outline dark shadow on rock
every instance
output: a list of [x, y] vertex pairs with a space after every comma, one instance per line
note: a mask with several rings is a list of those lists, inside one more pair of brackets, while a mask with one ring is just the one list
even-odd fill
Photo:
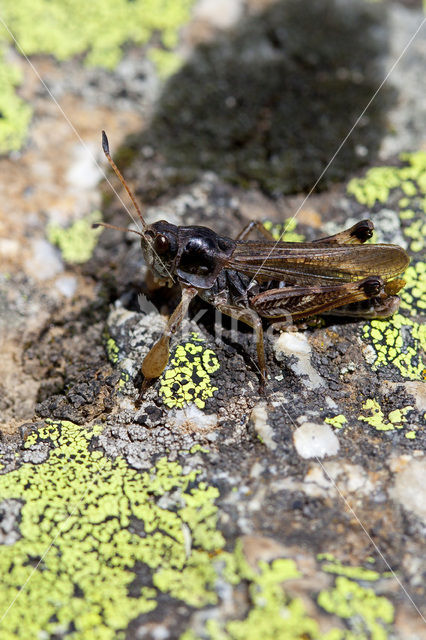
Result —
[[[203, 170], [213, 170], [229, 181], [244, 186], [255, 185], [274, 195], [306, 190], [312, 187], [372, 97], [381, 81], [380, 66], [387, 42], [385, 7], [346, 0], [285, 0], [271, 6], [264, 12], [241, 22], [233, 32], [220, 35], [214, 43], [198, 47], [193, 56], [166, 85], [149, 129], [137, 142], [139, 148], [150, 145], [166, 165], [172, 183], [192, 181]], [[324, 187], [329, 181], [342, 180], [375, 154], [384, 131], [384, 115], [392, 93], [385, 84], [331, 165], [319, 186]]]

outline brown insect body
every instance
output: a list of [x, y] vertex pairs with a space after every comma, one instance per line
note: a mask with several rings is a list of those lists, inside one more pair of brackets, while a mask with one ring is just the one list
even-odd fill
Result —
[[[395, 312], [399, 305], [398, 291], [406, 284], [398, 277], [409, 265], [409, 257], [400, 246], [387, 244], [369, 245], [363, 244], [372, 236], [373, 224], [370, 220], [363, 220], [349, 229], [338, 234], [309, 243], [276, 242], [259, 222], [252, 222], [233, 240], [202, 226], [178, 226], [162, 221], [147, 226], [134, 198], [110, 156], [106, 137], [103, 132], [103, 146], [105, 154], [128, 192], [137, 209], [143, 228], [139, 233], [146, 264], [158, 279], [172, 281], [176, 277], [182, 289], [182, 299], [169, 320], [166, 331], [146, 356], [142, 365], [145, 383], [161, 374], [168, 362], [170, 340], [185, 316], [191, 300], [196, 294], [224, 313], [246, 323], [254, 329], [256, 336], [258, 361], [263, 385], [266, 379], [262, 319], [275, 323], [291, 320], [297, 321], [322, 313], [332, 313], [368, 317], [386, 317]], [[267, 237], [261, 241], [246, 241], [247, 236], [255, 229]]]

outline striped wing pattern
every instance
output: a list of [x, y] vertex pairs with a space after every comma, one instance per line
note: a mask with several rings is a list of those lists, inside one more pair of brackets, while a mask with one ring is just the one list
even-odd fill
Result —
[[409, 259], [405, 251], [397, 245], [380, 244], [351, 246], [347, 245], [328, 246], [311, 243], [238, 242], [234, 251], [226, 266], [243, 273], [258, 281], [279, 280], [287, 284], [328, 285], [338, 282], [353, 282], [371, 275], [376, 275], [387, 281], [401, 274], [408, 267]]

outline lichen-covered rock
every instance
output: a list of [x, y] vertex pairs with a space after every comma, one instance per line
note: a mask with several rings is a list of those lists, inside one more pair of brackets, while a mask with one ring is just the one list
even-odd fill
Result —
[[[22, 100], [31, 100], [34, 110], [27, 147], [19, 156], [2, 157], [0, 225], [0, 371], [0, 637], [9, 640], [21, 638], [220, 640], [302, 640], [410, 640], [424, 637], [424, 530], [425, 300], [424, 224], [426, 180], [421, 101], [424, 61], [416, 38], [405, 54], [406, 73], [397, 73], [393, 109], [377, 103], [326, 178], [344, 180], [306, 202], [303, 194], [270, 199], [257, 186], [276, 193], [312, 185], [349, 128], [345, 122], [362, 111], [376, 64], [391, 65], [377, 42], [406, 43], [422, 19], [420, 11], [392, 3], [387, 27], [382, 3], [373, 8], [349, 1], [324, 3], [229, 1], [228, 17], [193, 34], [216, 4], [203, 0], [181, 37], [188, 61], [168, 83], [155, 107], [161, 81], [142, 51], [128, 48], [115, 72], [84, 68], [79, 58], [60, 63], [45, 58], [33, 58], [85, 143], [84, 151], [49, 97], [28, 77], [22, 60]], [[376, 225], [375, 242], [394, 242], [406, 248], [411, 257], [399, 311], [389, 320], [340, 320], [330, 315], [287, 333], [267, 332], [266, 348], [268, 382], [261, 397], [252, 330], [222, 318], [197, 298], [181, 331], [173, 337], [168, 367], [140, 398], [142, 360], [161, 333], [179, 298], [179, 287], [155, 287], [142, 260], [139, 238], [89, 227], [99, 216], [116, 225], [126, 224], [122, 202], [101, 194], [96, 182], [100, 128], [108, 129], [119, 166], [143, 197], [147, 222], [164, 219], [176, 224], [203, 224], [231, 237], [251, 218], [261, 219], [274, 237], [292, 241], [314, 240], [369, 216]], [[111, 64], [124, 40], [150, 42], [148, 54], [170, 67], [179, 26], [185, 19], [191, 3], [163, 3], [161, 12], [140, 0], [121, 7], [126, 15], [142, 15], [140, 24], [109, 23], [120, 7], [107, 4], [87, 18], [77, 39], [42, 40], [52, 55], [68, 56], [71, 50]], [[4, 3], [16, 34], [40, 52], [36, 31], [26, 32], [25, 3]], [[39, 32], [46, 28], [47, 4], [41, 0], [35, 8]], [[307, 99], [289, 102], [282, 83], [306, 93]], [[327, 6], [329, 14], [311, 34], [303, 30]], [[60, 24], [69, 5], [50, 2]], [[153, 111], [151, 132], [140, 112]], [[366, 151], [380, 148], [381, 160], [376, 163]], [[328, 38], [325, 25], [336, 27], [339, 38]], [[384, 133], [382, 123], [389, 118], [395, 130]], [[77, 2], [70, 26], [81, 16]], [[312, 99], [312, 76], [320, 95]]]

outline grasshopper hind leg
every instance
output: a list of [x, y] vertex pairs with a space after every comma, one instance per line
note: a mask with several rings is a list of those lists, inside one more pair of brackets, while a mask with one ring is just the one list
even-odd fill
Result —
[[374, 229], [374, 225], [372, 221], [368, 219], [365, 219], [358, 222], [348, 229], [334, 235], [322, 238], [315, 241], [311, 244], [330, 245], [356, 245], [363, 244], [372, 237]]
[[359, 318], [366, 319], [378, 319], [390, 317], [398, 310], [400, 304], [400, 300], [399, 296], [389, 296], [382, 300], [378, 298], [367, 300], [360, 302], [349, 304], [325, 313], [324, 315], [329, 315], [333, 316]]
[[389, 303], [385, 302], [394, 296], [400, 283], [385, 283], [379, 276], [370, 276], [359, 281], [341, 284], [306, 286], [293, 286], [269, 290], [256, 295], [250, 301], [253, 309], [261, 316], [273, 323], [289, 319], [294, 322], [308, 318], [315, 315], [333, 312], [342, 308], [365, 301], [371, 304], [375, 299], [377, 308]]
[[404, 280], [400, 278], [396, 278], [386, 283], [378, 296], [374, 296], [364, 300], [347, 304], [325, 313], [328, 315], [334, 315], [344, 317], [350, 317], [368, 319], [378, 319], [390, 317], [398, 310], [400, 303], [400, 297], [396, 294], [402, 289], [405, 284]]

